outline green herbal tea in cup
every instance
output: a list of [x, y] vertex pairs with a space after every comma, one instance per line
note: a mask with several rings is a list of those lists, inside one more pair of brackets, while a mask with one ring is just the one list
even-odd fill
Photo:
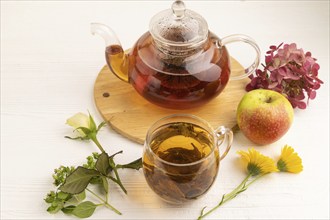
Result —
[[[230, 148], [233, 137], [231, 130], [222, 126], [215, 130], [205, 121], [193, 115], [181, 114], [176, 114], [161, 119], [154, 124], [148, 131], [144, 147], [143, 160], [143, 169], [146, 180], [153, 191], [166, 201], [173, 203], [182, 203], [196, 199], [207, 192], [212, 185], [217, 175], [219, 167], [219, 161], [225, 157]], [[220, 157], [219, 148], [217, 148], [222, 145], [226, 145], [226, 150]]]

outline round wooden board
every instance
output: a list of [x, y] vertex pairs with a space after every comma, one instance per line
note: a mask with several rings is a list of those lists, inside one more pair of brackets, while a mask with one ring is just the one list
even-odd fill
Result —
[[[208, 103], [200, 107], [186, 110], [175, 110], [162, 108], [150, 103], [140, 96], [130, 84], [120, 80], [109, 70], [108, 66], [104, 66], [99, 73], [94, 86], [94, 97], [97, 108], [102, 116], [110, 125], [113, 129], [125, 137], [143, 145], [148, 128], [157, 120], [168, 115], [178, 113], [187, 113], [196, 115], [208, 121], [214, 128], [223, 125], [231, 128], [236, 125], [236, 109], [240, 100], [245, 93], [245, 89], [248, 79], [230, 81], [222, 93], [217, 97]], [[231, 58], [231, 63], [232, 75], [244, 71], [243, 68], [235, 59]]]

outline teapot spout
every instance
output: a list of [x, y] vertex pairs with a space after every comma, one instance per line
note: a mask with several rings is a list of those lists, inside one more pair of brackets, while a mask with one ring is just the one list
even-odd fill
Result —
[[126, 82], [128, 82], [129, 81], [128, 76], [128, 63], [129, 65], [128, 59], [129, 61], [128, 56], [124, 51], [121, 45], [119, 40], [113, 30], [109, 27], [103, 24], [97, 23], [92, 23], [91, 26], [91, 32], [94, 36], [96, 34], [100, 36], [104, 39], [106, 48], [105, 52], [106, 58], [107, 63], [111, 71], [120, 79]]
[[99, 23], [91, 23], [91, 32], [94, 36], [96, 34], [100, 36], [104, 39], [106, 48], [107, 47], [113, 45], [121, 45], [120, 42], [115, 33], [111, 28], [106, 25]]

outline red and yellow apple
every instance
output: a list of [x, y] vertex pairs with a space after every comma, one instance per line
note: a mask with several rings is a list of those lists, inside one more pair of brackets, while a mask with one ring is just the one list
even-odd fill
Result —
[[245, 94], [241, 100], [237, 108], [237, 122], [239, 127], [242, 132], [248, 139], [257, 144], [262, 145], [270, 144], [280, 139], [289, 129], [293, 121], [294, 114], [292, 106], [285, 96], [279, 93], [271, 90], [257, 89], [258, 90], [253, 90]]

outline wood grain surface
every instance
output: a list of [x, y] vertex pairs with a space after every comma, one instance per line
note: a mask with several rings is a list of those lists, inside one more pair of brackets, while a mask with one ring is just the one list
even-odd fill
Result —
[[[223, 92], [217, 97], [201, 107], [183, 110], [176, 110], [159, 107], [149, 102], [139, 95], [129, 83], [124, 82], [119, 79], [109, 70], [108, 66], [104, 66], [101, 70], [95, 82], [94, 93], [95, 102], [98, 109], [103, 118], [110, 124], [112, 128], [125, 137], [139, 143], [143, 143], [148, 129], [154, 122], [161, 118], [170, 114], [181, 113], [186, 113], [198, 116], [208, 121], [214, 128], [222, 125], [232, 128], [236, 123], [236, 109], [240, 100], [245, 93], [245, 89], [248, 79], [238, 80], [233, 80], [229, 82]], [[243, 67], [235, 59], [231, 58], [231, 64], [232, 74], [237, 74], [243, 72]]]

